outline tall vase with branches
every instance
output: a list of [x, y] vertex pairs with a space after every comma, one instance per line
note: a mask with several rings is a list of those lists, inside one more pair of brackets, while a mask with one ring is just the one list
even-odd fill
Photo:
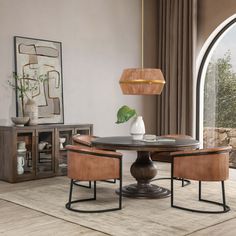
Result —
[[36, 78], [38, 79], [33, 79], [26, 75], [22, 77], [17, 75], [14, 71], [13, 73], [13, 81], [8, 81], [9, 86], [14, 89], [17, 93], [18, 98], [19, 96], [22, 111], [22, 115], [25, 116], [25, 101], [26, 99], [30, 99], [33, 97], [33, 93], [37, 90], [39, 89], [40, 82], [41, 82], [45, 79], [45, 75], [41, 75]]

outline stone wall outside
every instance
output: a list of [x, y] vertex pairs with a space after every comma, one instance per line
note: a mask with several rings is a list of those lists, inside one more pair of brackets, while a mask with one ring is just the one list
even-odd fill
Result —
[[208, 147], [224, 146], [228, 146], [228, 145], [232, 146], [232, 151], [230, 154], [230, 167], [236, 168], [236, 128], [222, 128], [208, 127], [204, 127], [203, 138], [203, 144], [205, 148]]

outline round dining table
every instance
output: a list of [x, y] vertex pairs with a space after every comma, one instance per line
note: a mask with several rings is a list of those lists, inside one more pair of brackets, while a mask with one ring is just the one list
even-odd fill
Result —
[[130, 168], [131, 175], [135, 178], [137, 182], [123, 187], [122, 190], [122, 195], [126, 197], [137, 198], [164, 198], [170, 196], [171, 193], [169, 189], [159, 186], [155, 184], [151, 184], [151, 180], [155, 177], [157, 173], [157, 169], [156, 165], [152, 160], [150, 156], [150, 152], [171, 152], [187, 150], [196, 149], [199, 147], [199, 141], [183, 137], [177, 138], [168, 138], [159, 136], [156, 140], [133, 140], [131, 136], [115, 136], [111, 137], [107, 137], [97, 138], [92, 141], [92, 145], [97, 148], [111, 150], [130, 150], [137, 151], [137, 158]]

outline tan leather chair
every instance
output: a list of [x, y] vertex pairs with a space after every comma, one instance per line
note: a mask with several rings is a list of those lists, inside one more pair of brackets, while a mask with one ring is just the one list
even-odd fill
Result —
[[[154, 161], [164, 162], [171, 163], [172, 161], [171, 152], [158, 152], [156, 151], [151, 153], [151, 159]], [[165, 135], [160, 137], [167, 138], [172, 138], [177, 139], [179, 138], [192, 139], [192, 137], [187, 135], [179, 134], [168, 134], [170, 135]], [[182, 187], [189, 185], [191, 182], [189, 180], [180, 178], [176, 178], [176, 180], [178, 180], [182, 182]], [[156, 178], [151, 181], [162, 180], [170, 179], [169, 177], [164, 177], [160, 178]]]
[[[172, 163], [171, 180], [171, 193], [172, 191], [171, 200], [171, 206], [177, 208], [190, 211], [204, 213], [222, 213], [226, 212], [230, 210], [229, 206], [226, 205], [225, 194], [224, 181], [228, 179], [229, 175], [229, 153], [232, 148], [230, 147], [218, 147], [216, 148], [211, 148], [199, 150], [187, 151], [183, 151], [175, 152], [170, 154], [173, 159]], [[199, 201], [202, 201], [224, 207], [222, 211], [199, 210], [175, 205], [174, 202], [174, 198], [175, 194], [174, 189], [174, 177], [199, 181]], [[202, 187], [201, 186], [201, 181], [221, 181], [223, 203], [202, 199], [201, 192]], [[185, 204], [187, 202], [183, 199], [182, 199]]]
[[[87, 213], [95, 213], [119, 210], [122, 208], [122, 154], [117, 152], [107, 151], [89, 148], [84, 149], [79, 146], [73, 145], [69, 145], [65, 147], [68, 151], [68, 176], [71, 180], [70, 187], [69, 200], [67, 204], [66, 203], [66, 208], [73, 211]], [[76, 208], [72, 208], [72, 205], [76, 203], [93, 200], [96, 200], [96, 181], [104, 180], [105, 179], [118, 179], [120, 183], [119, 186], [119, 203], [118, 207], [114, 208], [98, 210], [83, 210]], [[72, 202], [72, 195], [73, 187], [76, 181], [93, 181], [94, 185], [93, 198], [74, 200]]]
[[[98, 149], [97, 148], [92, 146], [92, 141], [97, 138], [98, 138], [98, 136], [88, 135], [83, 135], [77, 134], [72, 137], [74, 144], [83, 148], [90, 149], [90, 148], [94, 149]], [[88, 185], [84, 185], [80, 183], [79, 182], [78, 180], [76, 183], [75, 181], [75, 185], [87, 188], [91, 188], [91, 181], [89, 181], [89, 185], [87, 186]], [[116, 183], [116, 182], [115, 178], [114, 180], [102, 180], [102, 181], [110, 183]]]

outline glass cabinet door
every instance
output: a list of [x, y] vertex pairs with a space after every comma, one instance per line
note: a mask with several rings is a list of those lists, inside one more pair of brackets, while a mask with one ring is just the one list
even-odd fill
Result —
[[26, 178], [27, 180], [27, 177], [31, 178], [35, 173], [35, 167], [34, 169], [35, 164], [34, 153], [35, 153], [34, 146], [34, 132], [32, 131], [23, 132], [19, 131], [17, 133], [16, 162], [16, 170], [17, 178]]
[[58, 156], [57, 161], [58, 170], [57, 171], [58, 175], [66, 175], [67, 173], [67, 153], [65, 147], [67, 145], [72, 144], [72, 138], [74, 134], [73, 129], [59, 129], [58, 132], [58, 140], [55, 141], [58, 143], [58, 150], [59, 152], [57, 156]]
[[38, 130], [37, 133], [37, 137], [36, 148], [37, 152], [36, 159], [36, 174], [39, 175], [45, 175], [45, 176], [53, 174], [55, 172], [54, 167], [55, 169], [54, 147], [54, 131], [52, 130]]
[[75, 128], [75, 134], [87, 135], [91, 135], [91, 127], [87, 126], [89, 127], [85, 127]]

